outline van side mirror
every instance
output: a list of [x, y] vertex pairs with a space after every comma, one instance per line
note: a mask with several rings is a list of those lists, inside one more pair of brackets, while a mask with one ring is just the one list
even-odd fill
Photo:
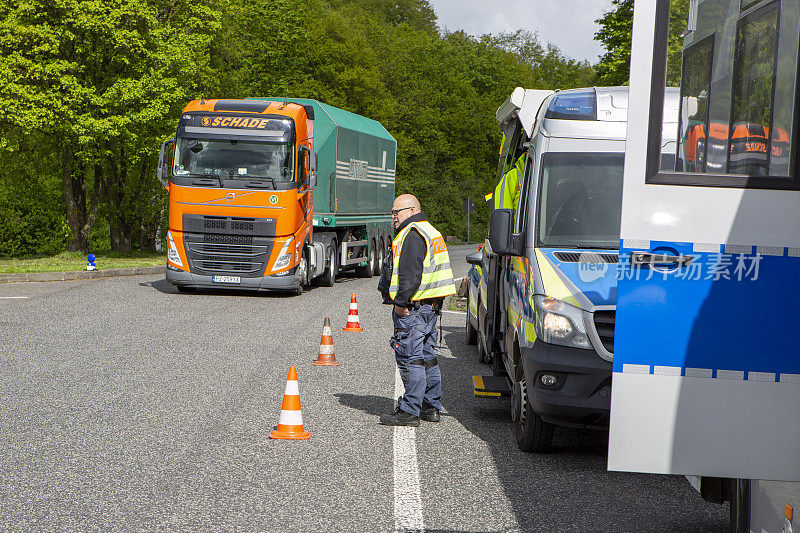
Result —
[[493, 252], [499, 255], [513, 255], [517, 256], [522, 255], [523, 249], [524, 239], [522, 234], [513, 234], [514, 213], [514, 209], [495, 209], [491, 215], [490, 222], [489, 241]]
[[157, 177], [160, 182], [165, 188], [169, 188], [169, 179], [171, 176], [171, 168], [172, 164], [171, 157], [171, 147], [175, 144], [175, 139], [173, 138], [165, 141], [161, 146], [159, 157], [159, 162], [157, 170]]

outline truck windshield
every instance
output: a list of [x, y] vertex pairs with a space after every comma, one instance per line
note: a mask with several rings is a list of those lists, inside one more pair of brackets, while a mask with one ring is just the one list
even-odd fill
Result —
[[563, 247], [613, 249], [619, 248], [624, 153], [544, 153], [542, 166], [538, 223], [538, 245], [544, 247]]
[[253, 141], [186, 138], [178, 138], [176, 144], [174, 176], [179, 177], [213, 177], [223, 180], [233, 179], [240, 180], [269, 179], [276, 181], [293, 181], [293, 143], [276, 143]]

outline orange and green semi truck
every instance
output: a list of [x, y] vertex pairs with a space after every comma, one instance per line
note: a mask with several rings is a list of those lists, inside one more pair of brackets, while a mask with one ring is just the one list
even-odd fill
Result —
[[157, 175], [169, 193], [169, 219], [166, 278], [182, 292], [203, 288], [288, 291], [300, 294], [310, 283], [331, 287], [340, 271], [353, 268], [360, 277], [377, 276], [391, 240], [391, 207], [395, 192], [396, 141], [379, 122], [309, 99], [257, 98], [241, 100], [196, 100], [187, 104], [180, 117], [175, 138], [163, 142]]

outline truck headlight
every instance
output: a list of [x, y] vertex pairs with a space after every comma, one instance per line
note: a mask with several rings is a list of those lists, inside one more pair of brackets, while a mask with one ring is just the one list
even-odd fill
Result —
[[290, 247], [293, 241], [293, 237], [289, 237], [283, 246], [273, 266], [273, 271], [283, 269], [289, 266], [291, 263], [293, 252]]
[[168, 260], [174, 264], [182, 267], [184, 266], [182, 262], [170, 230], [167, 234], [168, 244]]
[[579, 308], [562, 301], [544, 296], [536, 296], [534, 299], [536, 311], [536, 335], [544, 342], [559, 345], [584, 349], [593, 349], [584, 326], [583, 311]]

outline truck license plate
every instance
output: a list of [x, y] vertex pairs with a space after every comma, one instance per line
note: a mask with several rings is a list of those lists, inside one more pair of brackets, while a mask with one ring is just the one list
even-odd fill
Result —
[[212, 282], [218, 283], [235, 284], [239, 284], [241, 278], [236, 276], [212, 276]]

